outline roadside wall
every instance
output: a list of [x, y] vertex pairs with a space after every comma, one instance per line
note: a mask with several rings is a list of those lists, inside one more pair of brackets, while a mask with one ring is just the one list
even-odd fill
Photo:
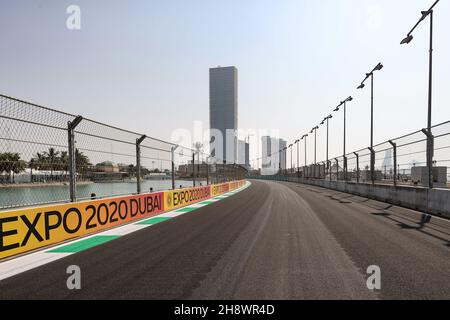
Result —
[[376, 185], [369, 184], [339, 181], [318, 180], [310, 179], [279, 177], [262, 177], [259, 179], [268, 180], [287, 181], [317, 186], [352, 194], [384, 202], [427, 213], [450, 218], [450, 190], [446, 189], [430, 189], [421, 187], [407, 186], [399, 186], [375, 184]]

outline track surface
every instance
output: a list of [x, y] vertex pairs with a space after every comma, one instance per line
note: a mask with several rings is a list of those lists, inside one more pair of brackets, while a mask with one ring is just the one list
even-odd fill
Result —
[[[420, 225], [421, 215], [417, 212], [389, 206], [382, 203], [323, 189], [287, 183], [253, 181], [251, 187], [234, 196], [196, 211], [131, 234], [0, 282], [0, 299], [243, 299], [429, 299], [450, 298], [450, 222], [434, 218], [426, 225]], [[66, 288], [66, 267], [77, 264], [81, 269], [82, 290], [71, 291]], [[382, 290], [372, 292], [366, 288], [367, 268], [374, 264], [381, 268]]]

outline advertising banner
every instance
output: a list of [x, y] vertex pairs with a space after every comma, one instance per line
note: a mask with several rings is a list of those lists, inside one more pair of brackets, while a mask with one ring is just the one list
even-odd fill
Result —
[[0, 212], [0, 260], [4, 258], [91, 234], [170, 211], [223, 194], [244, 186], [245, 181], [237, 181], [222, 184], [174, 190], [156, 193], [119, 197], [39, 207]]
[[0, 259], [39, 248], [110, 228], [164, 212], [164, 193], [158, 193], [112, 198], [82, 202], [23, 209], [12, 211], [0, 212]]
[[167, 211], [186, 206], [190, 204], [205, 200], [211, 198], [211, 186], [207, 186], [203, 187], [200, 187], [181, 189], [166, 191], [164, 196], [165, 202], [164, 200], [166, 211]]

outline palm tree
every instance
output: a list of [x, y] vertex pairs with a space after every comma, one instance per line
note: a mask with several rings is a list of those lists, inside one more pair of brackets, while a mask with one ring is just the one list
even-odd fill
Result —
[[35, 156], [30, 160], [29, 165], [29, 166], [31, 170], [31, 182], [33, 182], [33, 170], [42, 170], [44, 165], [45, 159], [42, 153], [37, 152]]
[[55, 168], [56, 165], [57, 167], [58, 157], [60, 153], [60, 152], [55, 149], [56, 148], [51, 147], [48, 151], [44, 153], [46, 159], [49, 164], [50, 169], [51, 173], [51, 179], [53, 182], [53, 172]]
[[66, 151], [62, 151], [59, 158], [59, 161], [61, 169], [67, 172], [69, 169], [69, 159], [68, 152]]
[[89, 159], [84, 153], [78, 150], [80, 149], [76, 149], [75, 151], [75, 155], [76, 163], [77, 167], [91, 166], [92, 165]]
[[38, 152], [30, 161], [30, 166], [32, 166], [32, 169], [41, 170], [42, 170], [44, 165], [45, 159], [45, 158], [43, 154]]
[[11, 180], [11, 172], [13, 175], [13, 183], [14, 181], [14, 174], [17, 174], [21, 172], [25, 171], [26, 165], [24, 161], [20, 159], [20, 154], [18, 153], [11, 153], [7, 152], [9, 153], [0, 153], [0, 173], [6, 172], [8, 176], [10, 182]]

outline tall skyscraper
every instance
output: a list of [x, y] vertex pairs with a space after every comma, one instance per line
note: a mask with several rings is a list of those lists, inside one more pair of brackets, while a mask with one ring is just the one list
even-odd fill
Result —
[[262, 169], [272, 169], [272, 157], [273, 159], [272, 152], [272, 140], [270, 136], [263, 136], [262, 139]]
[[[211, 154], [215, 157], [223, 159], [228, 163], [235, 163], [237, 155], [237, 140], [238, 116], [238, 71], [236, 67], [218, 67], [209, 69], [210, 83], [210, 118], [211, 140]], [[215, 133], [220, 132], [222, 136], [222, 141], [218, 141]]]

